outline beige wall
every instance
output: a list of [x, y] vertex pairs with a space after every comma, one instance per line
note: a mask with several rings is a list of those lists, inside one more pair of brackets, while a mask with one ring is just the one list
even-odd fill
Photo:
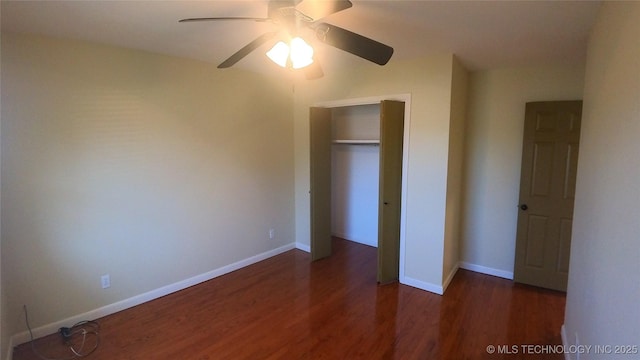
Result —
[[[5, 321], [7, 313], [6, 308], [6, 293], [4, 283], [3, 271], [2, 250], [1, 220], [0, 223], [0, 360], [7, 351], [10, 336], [8, 330], [7, 322]], [[0, 101], [0, 137], [1, 139], [2, 117], [2, 109], [1, 105], [2, 101]], [[1, 178], [1, 165], [0, 168], [0, 199], [2, 194], [1, 187], [2, 189]], [[1, 31], [0, 33], [0, 54], [2, 50]], [[0, 100], [2, 97], [2, 91], [0, 85]], [[0, 70], [0, 84], [1, 84], [2, 74]], [[0, 160], [2, 156], [1, 147], [0, 147]], [[1, 218], [1, 202], [0, 204], [0, 220]], [[0, 69], [2, 61], [0, 55]]]
[[455, 273], [460, 259], [459, 251], [461, 222], [463, 211], [462, 197], [465, 131], [467, 112], [468, 88], [469, 74], [459, 61], [454, 57], [452, 72], [451, 119], [449, 138], [448, 171], [446, 197], [446, 211], [443, 260], [443, 281], [447, 284]]
[[480, 71], [471, 73], [466, 144], [464, 194], [464, 218], [462, 231], [461, 254], [462, 266], [511, 278], [513, 271], [517, 212], [525, 103], [533, 101], [564, 100], [582, 99], [584, 66], [548, 66], [546, 67], [520, 68]]
[[294, 119], [295, 123], [296, 223], [296, 242], [309, 246], [309, 130], [308, 117], [309, 107], [320, 102], [397, 94], [411, 93], [408, 176], [404, 275], [414, 284], [427, 289], [442, 286], [443, 252], [451, 103], [452, 66], [453, 56], [448, 53], [410, 61], [392, 61], [384, 67], [366, 64], [342, 73], [327, 74], [323, 79], [310, 82], [296, 82]]
[[[294, 242], [294, 195], [292, 101], [290, 84], [235, 70], [217, 71], [212, 64], [93, 44], [5, 33], [2, 39], [2, 273], [6, 305], [2, 320], [5, 334], [25, 330], [22, 305], [27, 304], [33, 327], [50, 323], [180, 281]], [[111, 289], [100, 288], [100, 274], [111, 274]], [[275, 228], [275, 239], [269, 239], [268, 229]]]
[[[640, 288], [637, 277], [640, 272], [640, 186], [640, 148], [638, 140], [640, 132], [640, 43], [637, 38], [640, 33], [640, 2], [605, 2], [602, 7], [590, 38], [587, 58], [580, 154], [578, 166], [569, 281], [565, 317], [565, 341], [574, 345], [577, 337], [581, 345], [636, 345], [636, 352], [631, 354], [608, 354], [606, 359], [637, 359], [640, 335]], [[580, 360], [601, 359], [606, 357], [593, 352], [581, 355]]]

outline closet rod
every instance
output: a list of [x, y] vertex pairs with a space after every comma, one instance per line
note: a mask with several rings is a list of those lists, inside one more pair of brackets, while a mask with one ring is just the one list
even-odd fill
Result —
[[379, 140], [332, 140], [333, 144], [337, 144], [356, 145], [368, 145], [379, 146], [380, 142]]

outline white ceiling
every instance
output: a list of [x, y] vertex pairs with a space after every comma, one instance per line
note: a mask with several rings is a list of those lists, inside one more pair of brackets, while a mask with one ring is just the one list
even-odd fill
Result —
[[[395, 50], [392, 61], [423, 56], [432, 53], [444, 52], [456, 54], [470, 70], [549, 64], [575, 64], [584, 61], [588, 33], [595, 19], [600, 3], [595, 1], [388, 1], [352, 0], [354, 7], [327, 17], [323, 21], [348, 29], [392, 46]], [[58, 37], [79, 39], [207, 61], [217, 65], [243, 46], [263, 33], [274, 28], [274, 24], [251, 22], [215, 22], [177, 23], [179, 19], [192, 17], [237, 16], [266, 17], [268, 0], [203, 1], [9, 1], [1, 0], [2, 31], [35, 33]], [[369, 63], [323, 44], [314, 44], [325, 70], [335, 67]], [[255, 71], [264, 71], [271, 66], [262, 54], [269, 48], [267, 44], [235, 65]]]

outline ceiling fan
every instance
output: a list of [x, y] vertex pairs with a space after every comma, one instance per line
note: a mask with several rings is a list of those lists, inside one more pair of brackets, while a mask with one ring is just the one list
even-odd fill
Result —
[[[232, 66], [256, 49], [268, 42], [279, 34], [283, 37], [297, 38], [300, 30], [306, 28], [311, 29], [315, 34], [318, 41], [350, 53], [379, 65], [385, 65], [390, 59], [394, 51], [392, 47], [337, 26], [320, 21], [330, 15], [349, 8], [353, 5], [350, 0], [306, 0], [313, 3], [305, 13], [295, 8], [305, 0], [269, 0], [268, 5], [268, 12], [266, 18], [246, 17], [209, 17], [180, 19], [179, 22], [224, 21], [243, 21], [270, 22], [279, 27], [276, 31], [264, 33], [243, 47], [220, 64], [217, 68], [227, 68]], [[305, 74], [308, 79], [314, 79], [323, 76], [319, 63], [311, 58], [304, 65]], [[281, 66], [291, 66], [291, 59], [287, 59], [286, 65], [281, 64]]]

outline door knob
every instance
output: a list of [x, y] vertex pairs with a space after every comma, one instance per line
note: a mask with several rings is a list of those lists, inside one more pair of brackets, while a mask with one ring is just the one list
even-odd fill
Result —
[[525, 204], [521, 204], [520, 207], [520, 209], [524, 211], [528, 210], [528, 206]]

